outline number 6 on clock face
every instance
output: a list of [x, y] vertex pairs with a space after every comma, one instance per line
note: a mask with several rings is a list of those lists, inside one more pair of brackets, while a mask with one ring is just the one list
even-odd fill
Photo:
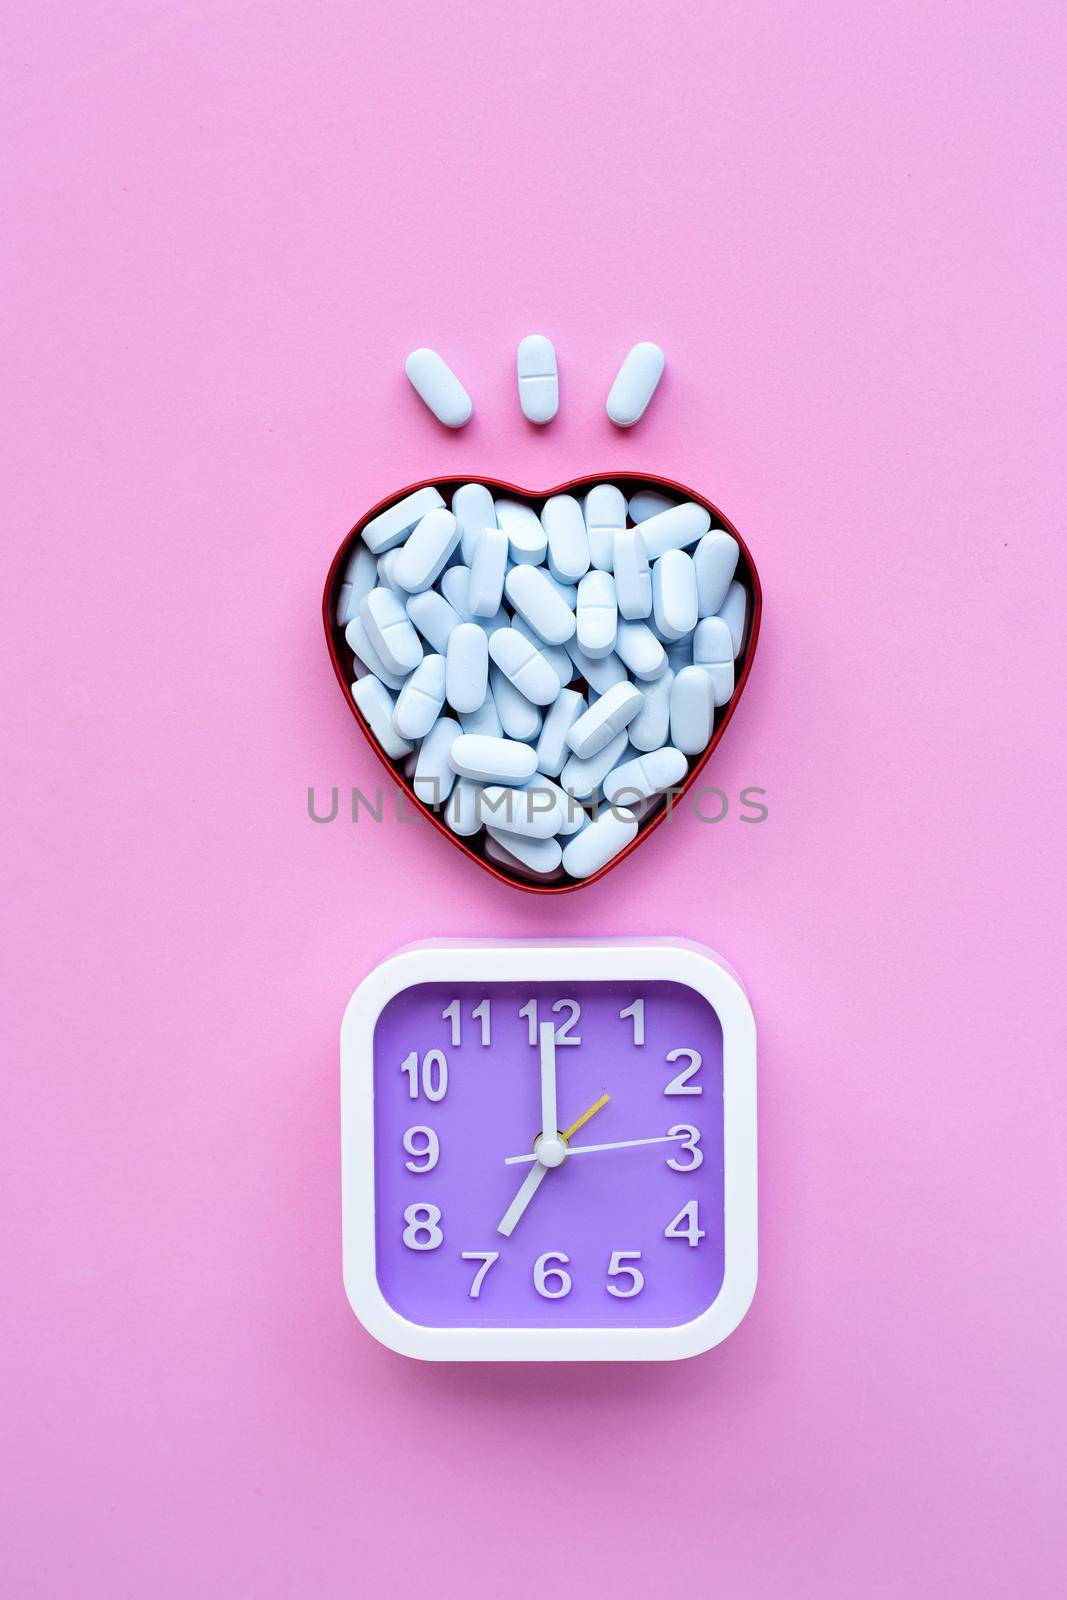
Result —
[[352, 996], [342, 1026], [342, 1171], [344, 1278], [352, 1308], [371, 1333], [401, 1354], [444, 1360], [671, 1360], [710, 1349], [737, 1326], [751, 1301], [756, 1279], [755, 1032], [750, 1006], [736, 975], [713, 953], [685, 940], [605, 939], [592, 941], [444, 942], [408, 947], [370, 973]]

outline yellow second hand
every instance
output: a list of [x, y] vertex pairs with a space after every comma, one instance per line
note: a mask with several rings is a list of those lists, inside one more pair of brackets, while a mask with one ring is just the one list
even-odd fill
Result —
[[562, 1137], [566, 1143], [575, 1133], [591, 1119], [593, 1115], [609, 1102], [610, 1094], [605, 1094], [585, 1111], [568, 1129], [563, 1132]]

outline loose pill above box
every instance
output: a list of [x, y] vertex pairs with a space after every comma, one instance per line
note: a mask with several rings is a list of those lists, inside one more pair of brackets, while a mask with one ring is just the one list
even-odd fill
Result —
[[556, 353], [551, 341], [544, 335], [530, 334], [519, 343], [517, 354], [517, 374], [521, 409], [529, 421], [539, 425], [545, 425], [554, 418], [558, 409], [558, 379]]
[[419, 347], [408, 356], [405, 367], [408, 378], [416, 392], [430, 411], [446, 426], [453, 429], [465, 426], [473, 410], [471, 398], [455, 374], [438, 353], [430, 349]]
[[632, 347], [623, 361], [608, 396], [606, 407], [610, 420], [618, 427], [631, 427], [642, 417], [660, 381], [665, 365], [664, 353], [658, 345], [650, 342], [642, 342]]

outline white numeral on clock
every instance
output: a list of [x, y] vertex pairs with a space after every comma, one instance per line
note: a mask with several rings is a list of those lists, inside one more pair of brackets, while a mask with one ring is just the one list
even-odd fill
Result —
[[421, 1090], [430, 1101], [437, 1102], [443, 1099], [447, 1088], [448, 1073], [446, 1058], [441, 1050], [433, 1049], [424, 1054], [420, 1070], [418, 1052], [413, 1050], [401, 1064], [400, 1070], [409, 1075], [409, 1098], [416, 1099]]
[[[581, 1036], [570, 1033], [581, 1018], [581, 1008], [578, 1002], [572, 999], [561, 999], [553, 1003], [551, 1010], [556, 1014], [567, 1008], [570, 1014], [567, 1020], [557, 1025], [555, 1035], [556, 1045], [581, 1045]], [[539, 1041], [538, 1006], [536, 999], [532, 999], [519, 1009], [518, 1016], [528, 1020], [529, 1044], [536, 1047]]]
[[701, 1137], [700, 1131], [692, 1125], [677, 1124], [668, 1130], [668, 1136], [680, 1138], [679, 1150], [692, 1155], [693, 1159], [683, 1165], [673, 1156], [667, 1158], [666, 1165], [677, 1173], [685, 1173], [694, 1171], [702, 1165], [704, 1158], [703, 1152], [698, 1147]]
[[627, 1262], [641, 1260], [641, 1251], [614, 1251], [610, 1258], [608, 1269], [608, 1278], [621, 1277], [629, 1279], [629, 1287], [624, 1287], [611, 1283], [606, 1284], [607, 1292], [617, 1298], [630, 1298], [639, 1293], [644, 1285], [644, 1275], [636, 1266], [628, 1265]]
[[402, 1141], [404, 1150], [415, 1160], [406, 1160], [404, 1164], [411, 1173], [424, 1173], [433, 1170], [438, 1163], [440, 1152], [439, 1138], [434, 1130], [422, 1125], [415, 1125], [407, 1129], [403, 1135]]
[[696, 1247], [700, 1239], [706, 1236], [706, 1231], [699, 1228], [698, 1215], [698, 1204], [696, 1200], [690, 1200], [664, 1230], [664, 1237], [685, 1239], [690, 1247]]
[[645, 1033], [644, 1000], [639, 998], [629, 1006], [620, 1011], [619, 1015], [620, 1019], [631, 1018], [633, 1023], [634, 1046], [643, 1046], [645, 1042]]
[[[565, 1253], [549, 1251], [543, 1254], [536, 1260], [533, 1270], [534, 1285], [538, 1293], [547, 1299], [560, 1299], [571, 1291], [572, 1281], [570, 1274], [565, 1271], [563, 1265], [553, 1265], [552, 1263], [569, 1264], [569, 1258]], [[549, 1279], [557, 1286], [550, 1286]]]
[[403, 1234], [403, 1242], [408, 1248], [419, 1251], [436, 1250], [443, 1242], [443, 1232], [439, 1225], [442, 1215], [441, 1208], [432, 1204], [417, 1203], [406, 1207], [403, 1214], [406, 1225]]
[[[442, 1012], [442, 1020], [449, 1021], [451, 1043], [453, 1047], [459, 1047], [461, 1043], [461, 1001], [457, 998], [450, 1002]], [[482, 1046], [489, 1046], [491, 1042], [490, 1031], [490, 1001], [484, 998], [471, 1012], [471, 1019], [480, 1023]]]
[[469, 1298], [479, 1298], [482, 1284], [489, 1269], [499, 1258], [499, 1251], [462, 1251], [461, 1260], [476, 1260], [482, 1263], [476, 1272], [469, 1290]]
[[687, 1058], [690, 1064], [674, 1077], [664, 1088], [664, 1095], [702, 1095], [702, 1087], [698, 1085], [691, 1085], [689, 1081], [702, 1066], [702, 1058], [699, 1052], [686, 1048], [678, 1048], [667, 1053], [666, 1059], [669, 1064]]
[[581, 1039], [580, 1035], [572, 1035], [571, 1031], [579, 1021], [581, 1016], [581, 1007], [574, 999], [561, 999], [553, 1004], [552, 1009], [556, 1014], [565, 1008], [569, 1008], [570, 1015], [567, 1021], [556, 1027], [556, 1045], [581, 1045]]

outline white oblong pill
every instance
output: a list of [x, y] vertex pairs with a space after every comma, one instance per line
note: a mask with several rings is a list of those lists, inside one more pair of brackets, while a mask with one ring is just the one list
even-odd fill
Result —
[[470, 712], [459, 712], [459, 718], [463, 733], [484, 734], [497, 737], [502, 736], [504, 732], [491, 689], [487, 685], [486, 693], [481, 705]]
[[658, 491], [650, 490], [642, 490], [636, 492], [630, 499], [628, 505], [629, 516], [634, 523], [639, 524], [662, 511], [666, 510], [678, 502], [674, 499]]
[[605, 799], [612, 804], [631, 807], [641, 801], [679, 784], [689, 770], [686, 756], [674, 747], [666, 746], [630, 760], [617, 767], [605, 777], [603, 788]]
[[387, 552], [377, 559], [377, 584], [391, 589], [400, 596], [402, 602], [406, 603], [407, 593], [395, 578], [395, 565], [402, 552], [402, 547], [397, 547]]
[[711, 680], [715, 706], [720, 707], [728, 703], [734, 692], [734, 665], [733, 642], [728, 624], [722, 617], [712, 616], [701, 621], [696, 628], [693, 643], [693, 662], [707, 671]]
[[545, 643], [556, 646], [562, 645], [574, 634], [576, 625], [575, 615], [560, 590], [542, 568], [523, 564], [514, 566], [507, 574], [504, 585], [505, 594], [515, 610]]
[[610, 572], [594, 569], [583, 577], [578, 586], [576, 635], [579, 646], [586, 656], [596, 659], [612, 654], [615, 643], [618, 620], [615, 580]]
[[444, 502], [438, 490], [431, 485], [415, 491], [373, 518], [362, 531], [362, 537], [369, 550], [375, 555], [379, 555], [401, 543], [420, 520], [432, 509], [443, 506]]
[[406, 739], [419, 741], [428, 734], [440, 715], [445, 697], [445, 659], [437, 653], [425, 657], [408, 678], [398, 697], [393, 716], [395, 729]]
[[542, 714], [538, 706], [533, 705], [494, 664], [490, 670], [490, 687], [504, 734], [509, 738], [522, 742], [533, 742], [538, 737], [542, 724]]
[[462, 777], [456, 781], [446, 807], [445, 820], [450, 829], [459, 836], [469, 837], [478, 833], [483, 825], [479, 804], [479, 798], [482, 792], [481, 786]]
[[565, 646], [548, 645], [521, 615], [517, 614], [512, 619], [512, 626], [533, 644], [550, 664], [557, 676], [561, 690], [569, 684], [576, 673]]
[[584, 759], [572, 754], [566, 762], [560, 776], [560, 785], [580, 800], [586, 800], [593, 796], [608, 773], [620, 764], [629, 745], [625, 729], [593, 756]]
[[692, 649], [692, 635], [673, 642], [666, 645], [669, 669], [674, 672], [680, 671], [684, 667], [693, 664]]
[[651, 572], [643, 537], [637, 529], [625, 529], [615, 532], [613, 544], [613, 564], [618, 612], [626, 620], [639, 620], [647, 618], [652, 610], [652, 585]]
[[463, 622], [477, 621], [486, 633], [490, 634], [497, 629], [508, 625], [508, 618], [503, 608], [490, 618], [475, 618], [470, 608], [470, 569], [463, 565], [459, 564], [447, 568], [440, 578], [440, 591]]
[[665, 361], [663, 350], [655, 343], [644, 341], [633, 346], [624, 359], [609, 393], [606, 404], [607, 414], [613, 423], [621, 427], [632, 427], [642, 416], [658, 385], [664, 369]]
[[592, 703], [588, 709], [570, 728], [567, 737], [568, 746], [580, 758], [585, 760], [595, 755], [613, 740], [638, 715], [643, 703], [643, 694], [634, 684], [627, 682], [616, 685]]
[[495, 632], [489, 640], [489, 653], [494, 663], [511, 683], [535, 706], [551, 705], [559, 693], [559, 680], [551, 665], [532, 642], [512, 627], [505, 627]]
[[643, 679], [654, 679], [661, 675], [667, 668], [667, 656], [660, 641], [645, 623], [638, 621], [620, 621], [617, 630], [615, 652], [625, 667], [637, 677]]
[[517, 351], [517, 373], [520, 404], [523, 414], [533, 423], [543, 425], [555, 418], [558, 408], [558, 375], [556, 355], [552, 342], [545, 335], [531, 334], [521, 339]]
[[557, 832], [560, 837], [569, 836], [585, 826], [588, 820], [588, 813], [582, 803], [571, 793], [565, 790], [540, 769], [525, 787], [529, 790], [541, 790], [546, 798], [549, 793], [555, 796], [561, 808], [561, 820]]
[[451, 507], [459, 525], [462, 560], [467, 566], [471, 565], [475, 545], [482, 532], [487, 528], [495, 528], [497, 524], [495, 505], [491, 492], [486, 485], [474, 482], [459, 486], [453, 493]]
[[703, 751], [711, 738], [714, 722], [714, 701], [711, 681], [706, 671], [700, 666], [688, 666], [677, 673], [672, 683], [671, 698], [670, 732], [672, 744], [685, 754], [697, 754]]
[[393, 673], [385, 664], [369, 638], [361, 617], [357, 615], [350, 620], [346, 627], [345, 634], [346, 642], [361, 665], [391, 690], [397, 691], [403, 686], [407, 673]]
[[699, 617], [705, 618], [715, 614], [724, 601], [735, 572], [739, 556], [738, 542], [723, 530], [712, 530], [701, 538], [692, 554], [697, 576]]
[[710, 527], [711, 517], [707, 509], [696, 502], [688, 501], [674, 506], [646, 520], [640, 527], [650, 561], [655, 562], [669, 549], [682, 549], [695, 543], [707, 533]]
[[612, 808], [606, 805], [598, 814], [596, 819], [569, 840], [563, 851], [563, 867], [569, 875], [576, 878], [589, 877], [613, 859], [636, 837], [639, 825], [636, 816], [625, 807]]
[[521, 785], [529, 780], [536, 770], [536, 755], [532, 746], [512, 740], [487, 736], [461, 733], [451, 744], [449, 757], [453, 772], [482, 784]]
[[670, 724], [670, 700], [674, 671], [669, 668], [657, 679], [644, 685], [643, 692], [643, 705], [638, 714], [628, 726], [627, 730], [630, 742], [638, 751], [645, 752], [655, 751], [667, 743]]
[[447, 654], [446, 692], [449, 705], [458, 713], [473, 713], [480, 709], [486, 697], [488, 682], [488, 642], [486, 634], [476, 622], [458, 624], [449, 638]]
[[401, 548], [391, 557], [392, 565], [391, 575], [396, 584], [409, 593], [417, 592], [430, 588], [443, 569], [459, 542], [459, 526], [452, 512], [443, 507], [438, 507], [427, 513], [414, 528]]
[[395, 704], [393, 697], [376, 676], [365, 676], [351, 685], [351, 695], [378, 744], [387, 756], [396, 760], [412, 751], [413, 745], [396, 731], [393, 720]]
[[442, 806], [451, 794], [456, 775], [449, 758], [451, 749], [460, 732], [459, 724], [451, 717], [441, 716], [421, 743], [412, 784], [413, 791], [423, 803], [434, 808]]
[[572, 613], [576, 610], [577, 600], [577, 584], [564, 582], [552, 575], [549, 571], [543, 567], [539, 569], [556, 594], [562, 599]]
[[536, 512], [526, 503], [505, 498], [496, 501], [495, 506], [498, 523], [508, 534], [511, 559], [515, 562], [537, 565], [543, 561], [547, 550], [547, 536]]
[[698, 620], [698, 599], [696, 570], [693, 560], [684, 550], [669, 550], [656, 562], [653, 571], [653, 611], [657, 627], [662, 638], [671, 641], [677, 641], [692, 632]]
[[598, 699], [574, 723], [565, 739], [575, 754], [585, 762], [613, 740], [637, 715], [645, 698], [635, 683], [617, 683]]
[[403, 603], [393, 591], [384, 587], [378, 587], [365, 596], [360, 607], [360, 616], [371, 645], [389, 670], [404, 676], [413, 670], [424, 657], [422, 644], [409, 618]]
[[484, 790], [481, 810], [485, 824], [491, 829], [530, 838], [549, 838], [554, 836], [564, 824], [565, 808], [556, 785], [538, 784], [535, 778], [521, 787], [489, 785]]
[[591, 565], [601, 570], [612, 571], [614, 534], [626, 526], [626, 500], [620, 489], [615, 484], [597, 484], [587, 491], [583, 506], [589, 545]]
[[570, 753], [567, 735], [574, 722], [584, 713], [586, 706], [584, 697], [576, 691], [564, 687], [554, 703], [546, 713], [536, 748], [539, 771], [552, 778], [558, 777]]
[[438, 353], [428, 348], [420, 347], [409, 354], [405, 363], [406, 374], [416, 392], [428, 408], [445, 426], [455, 429], [464, 426], [472, 414], [473, 406], [469, 395], [456, 376]]
[[[518, 871], [524, 876], [544, 877], [554, 872], [559, 868], [562, 857], [562, 848], [556, 839], [536, 840], [503, 835], [494, 836], [494, 830], [487, 828], [486, 855], [490, 860], [514, 873]], [[504, 839], [510, 838], [506, 845]]]
[[442, 594], [434, 590], [426, 590], [409, 596], [406, 603], [406, 609], [415, 627], [437, 654], [445, 655], [451, 631], [463, 620]]
[[509, 544], [507, 533], [497, 527], [486, 527], [481, 533], [475, 543], [471, 561], [467, 603], [474, 618], [491, 618], [500, 609], [508, 560]]
[[747, 594], [741, 583], [735, 580], [730, 585], [725, 598], [717, 613], [727, 624], [730, 630], [735, 660], [740, 653], [745, 633], [747, 606]]
[[572, 495], [557, 495], [547, 500], [542, 508], [540, 520], [546, 535], [548, 564], [551, 575], [564, 583], [576, 583], [588, 569], [590, 564], [589, 542], [585, 519], [579, 502]]
[[588, 685], [598, 693], [604, 693], [616, 683], [623, 681], [626, 677], [626, 670], [618, 656], [613, 654], [603, 658], [592, 658], [579, 648], [576, 636], [567, 642], [565, 647], [572, 660], [576, 673], [585, 679]]
[[356, 544], [343, 570], [335, 610], [335, 623], [342, 628], [357, 614], [360, 603], [365, 596], [376, 584], [376, 563], [373, 555], [361, 538]]

